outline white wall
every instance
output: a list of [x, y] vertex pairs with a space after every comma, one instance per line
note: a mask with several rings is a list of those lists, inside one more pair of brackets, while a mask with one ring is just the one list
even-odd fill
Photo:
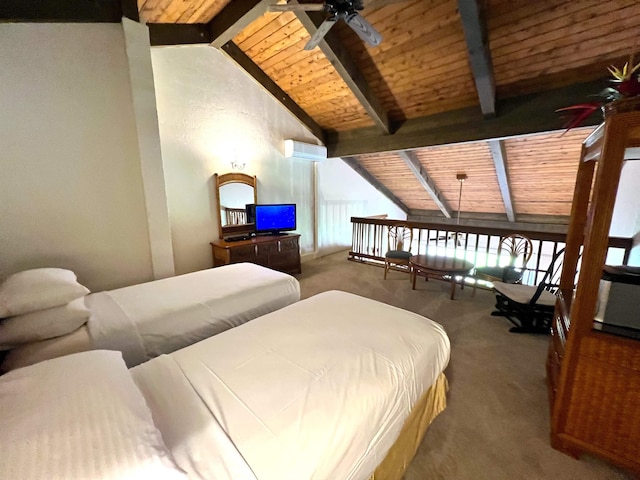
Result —
[[352, 242], [352, 226], [350, 220], [351, 216], [362, 217], [383, 214], [387, 214], [390, 219], [406, 219], [406, 214], [392, 202], [381, 194], [350, 167], [341, 158], [331, 158], [318, 164], [318, 254], [322, 255], [349, 248]]
[[624, 163], [622, 171], [611, 222], [610, 233], [611, 236], [625, 237], [632, 237], [638, 232], [637, 225], [640, 218], [640, 196], [638, 193], [638, 187], [640, 179], [640, 160], [629, 160]]
[[[146, 65], [147, 45], [142, 26], [113, 24], [0, 24], [0, 57], [2, 61], [0, 140], [3, 146], [0, 167], [0, 279], [22, 269], [46, 266], [70, 267], [92, 291], [115, 288], [167, 275], [175, 264], [176, 274], [211, 267], [210, 241], [219, 237], [212, 174], [230, 172], [232, 159], [247, 163], [244, 172], [258, 177], [258, 202], [267, 203], [292, 202], [298, 204], [298, 229], [303, 257], [314, 253], [316, 202], [319, 206], [321, 251], [350, 246], [350, 216], [393, 212], [379, 194], [340, 160], [329, 160], [319, 165], [319, 199], [315, 199], [316, 179], [314, 163], [283, 157], [283, 140], [289, 138], [316, 144], [316, 139], [274, 99], [219, 51], [207, 46], [170, 47], [151, 50], [153, 71]], [[158, 110], [159, 135], [155, 127], [155, 102]]]
[[243, 172], [258, 177], [258, 201], [262, 203], [290, 202], [298, 205], [298, 231], [301, 235], [301, 250], [303, 254], [313, 250], [313, 164], [302, 160], [284, 159], [283, 142], [287, 137], [316, 144], [315, 137], [232, 61], [211, 46], [154, 47], [152, 54], [161, 142], [165, 169], [176, 274], [212, 267], [210, 242], [218, 238], [218, 219], [212, 175], [231, 172], [231, 161], [247, 162]]
[[[640, 231], [640, 196], [638, 193], [638, 188], [640, 177], [640, 160], [629, 160], [624, 163], [614, 209], [610, 231], [610, 236], [631, 237], [637, 238]], [[629, 259], [629, 265], [640, 266], [640, 245], [636, 245], [633, 249]]]
[[94, 291], [152, 279], [149, 241], [130, 85], [122, 24], [22, 24], [0, 23], [0, 57], [1, 61], [0, 102], [2, 108], [0, 127], [0, 278], [26, 268], [49, 266], [70, 268], [78, 274], [80, 281]]

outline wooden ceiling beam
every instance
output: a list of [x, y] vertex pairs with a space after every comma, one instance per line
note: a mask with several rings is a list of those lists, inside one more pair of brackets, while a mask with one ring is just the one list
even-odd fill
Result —
[[151, 46], [187, 45], [190, 44], [211, 44], [211, 39], [209, 25], [204, 23], [194, 24], [182, 24], [164, 23], [158, 24], [148, 23], [150, 42]]
[[[525, 214], [519, 215], [519, 219], [516, 223], [508, 221], [503, 214], [479, 213], [467, 213], [464, 217], [460, 219], [459, 225], [474, 228], [481, 228], [485, 233], [487, 228], [506, 228], [526, 234], [526, 232], [536, 232], [541, 239], [556, 239], [553, 237], [545, 237], [544, 233], [557, 234], [566, 234], [569, 221], [569, 216], [550, 215], [537, 215]], [[439, 223], [447, 225], [457, 225], [457, 219], [442, 219], [438, 212], [434, 210], [430, 211], [417, 209], [411, 209], [408, 215], [408, 220], [413, 221], [429, 223]]]
[[399, 151], [397, 153], [406, 164], [417, 179], [446, 218], [452, 218], [451, 210], [435, 184], [434, 180], [430, 177], [413, 151]]
[[385, 186], [379, 182], [377, 178], [364, 168], [356, 158], [350, 157], [342, 157], [342, 160], [348, 165], [366, 181], [398, 207], [407, 215], [409, 212], [409, 208]]
[[[327, 140], [328, 157], [338, 157], [412, 149], [432, 146], [501, 138], [551, 131], [562, 129], [563, 122], [556, 110], [562, 107], [584, 102], [592, 93], [601, 91], [607, 84], [605, 80], [582, 83], [553, 90], [498, 101], [499, 117], [485, 120], [477, 108], [466, 108], [405, 121], [393, 134], [381, 134], [377, 128], [371, 127], [343, 132], [329, 132]], [[599, 115], [591, 115], [580, 126], [596, 125], [602, 121]]]
[[274, 0], [243, 0], [241, 1], [231, 1], [209, 22], [211, 42], [214, 47], [220, 48], [232, 39], [245, 28], [255, 20], [267, 12], [269, 5], [275, 3]]
[[122, 7], [122, 16], [128, 18], [133, 21], [140, 22], [140, 19], [138, 7], [137, 0], [120, 0]]
[[208, 23], [146, 23], [149, 28], [149, 41], [152, 47], [157, 47], [171, 45], [191, 45], [199, 43], [211, 44], [211, 36]]
[[[318, 46], [343, 80], [378, 127], [385, 133], [390, 133], [391, 129], [387, 112], [383, 109], [380, 102], [373, 92], [353, 59], [347, 51], [336, 33], [330, 30], [319, 43]], [[310, 36], [314, 35], [320, 25], [325, 20], [326, 14], [318, 12], [295, 11], [296, 16], [308, 32]]]
[[0, 5], [0, 21], [23, 22], [79, 23], [120, 23], [123, 16], [135, 21], [139, 21], [137, 2], [133, 0], [68, 0], [64, 1], [56, 0], [1, 0]]
[[511, 222], [515, 222], [515, 215], [513, 205], [511, 190], [508, 173], [507, 162], [507, 156], [504, 144], [504, 140], [489, 140], [488, 142], [496, 172], [498, 182], [508, 220]]
[[496, 116], [495, 80], [486, 24], [481, 6], [477, 0], [458, 0], [458, 9], [463, 26], [468, 55], [483, 115], [487, 118], [492, 118]]
[[285, 108], [295, 117], [313, 134], [325, 144], [326, 138], [326, 132], [285, 92], [269, 77], [233, 42], [230, 41], [222, 46], [221, 50], [226, 54], [252, 77]]

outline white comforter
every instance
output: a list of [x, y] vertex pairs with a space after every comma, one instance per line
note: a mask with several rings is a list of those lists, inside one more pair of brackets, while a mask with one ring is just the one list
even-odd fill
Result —
[[447, 336], [439, 325], [423, 317], [401, 309], [343, 292], [332, 291], [317, 295], [171, 354], [157, 358], [131, 370], [134, 379], [145, 396], [164, 440], [178, 464], [194, 478], [281, 480], [328, 479], [365, 479], [373, 472], [397, 437], [404, 422], [418, 398], [431, 386], [448, 363], [450, 348]]
[[87, 324], [93, 348], [121, 350], [127, 365], [133, 366], [161, 354], [171, 352], [300, 300], [299, 282], [290, 275], [249, 263], [239, 263], [89, 295], [85, 302], [93, 314]]

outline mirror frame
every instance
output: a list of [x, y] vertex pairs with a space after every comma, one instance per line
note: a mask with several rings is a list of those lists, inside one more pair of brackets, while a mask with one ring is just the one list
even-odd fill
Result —
[[255, 229], [253, 224], [223, 226], [222, 221], [220, 195], [220, 187], [232, 183], [238, 183], [245, 184], [253, 188], [254, 196], [254, 204], [258, 203], [257, 188], [257, 177], [241, 173], [231, 173], [218, 175], [217, 172], [214, 176], [214, 180], [216, 191], [216, 199], [219, 234], [219, 238], [222, 239], [227, 236], [234, 235], [239, 235], [252, 233]]

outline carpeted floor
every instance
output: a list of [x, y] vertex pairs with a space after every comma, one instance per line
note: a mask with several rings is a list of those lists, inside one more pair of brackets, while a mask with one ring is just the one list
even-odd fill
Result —
[[494, 297], [489, 291], [478, 289], [475, 297], [471, 297], [472, 289], [456, 290], [456, 300], [449, 300], [449, 284], [441, 281], [418, 279], [416, 290], [412, 291], [407, 273], [391, 271], [384, 281], [382, 268], [348, 261], [346, 251], [303, 263], [303, 273], [297, 276], [300, 281], [302, 299], [326, 290], [343, 290], [381, 301], [421, 314], [443, 325], [450, 338], [452, 348], [450, 364], [446, 371], [450, 386], [447, 408], [431, 425], [417, 454], [407, 470], [405, 480], [447, 479], [482, 480], [551, 479], [555, 480], [630, 479], [634, 477], [594, 457], [585, 456], [578, 461], [551, 448], [549, 442], [549, 411], [544, 364], [548, 341], [548, 336], [509, 333], [510, 322], [503, 318], [490, 316]]

